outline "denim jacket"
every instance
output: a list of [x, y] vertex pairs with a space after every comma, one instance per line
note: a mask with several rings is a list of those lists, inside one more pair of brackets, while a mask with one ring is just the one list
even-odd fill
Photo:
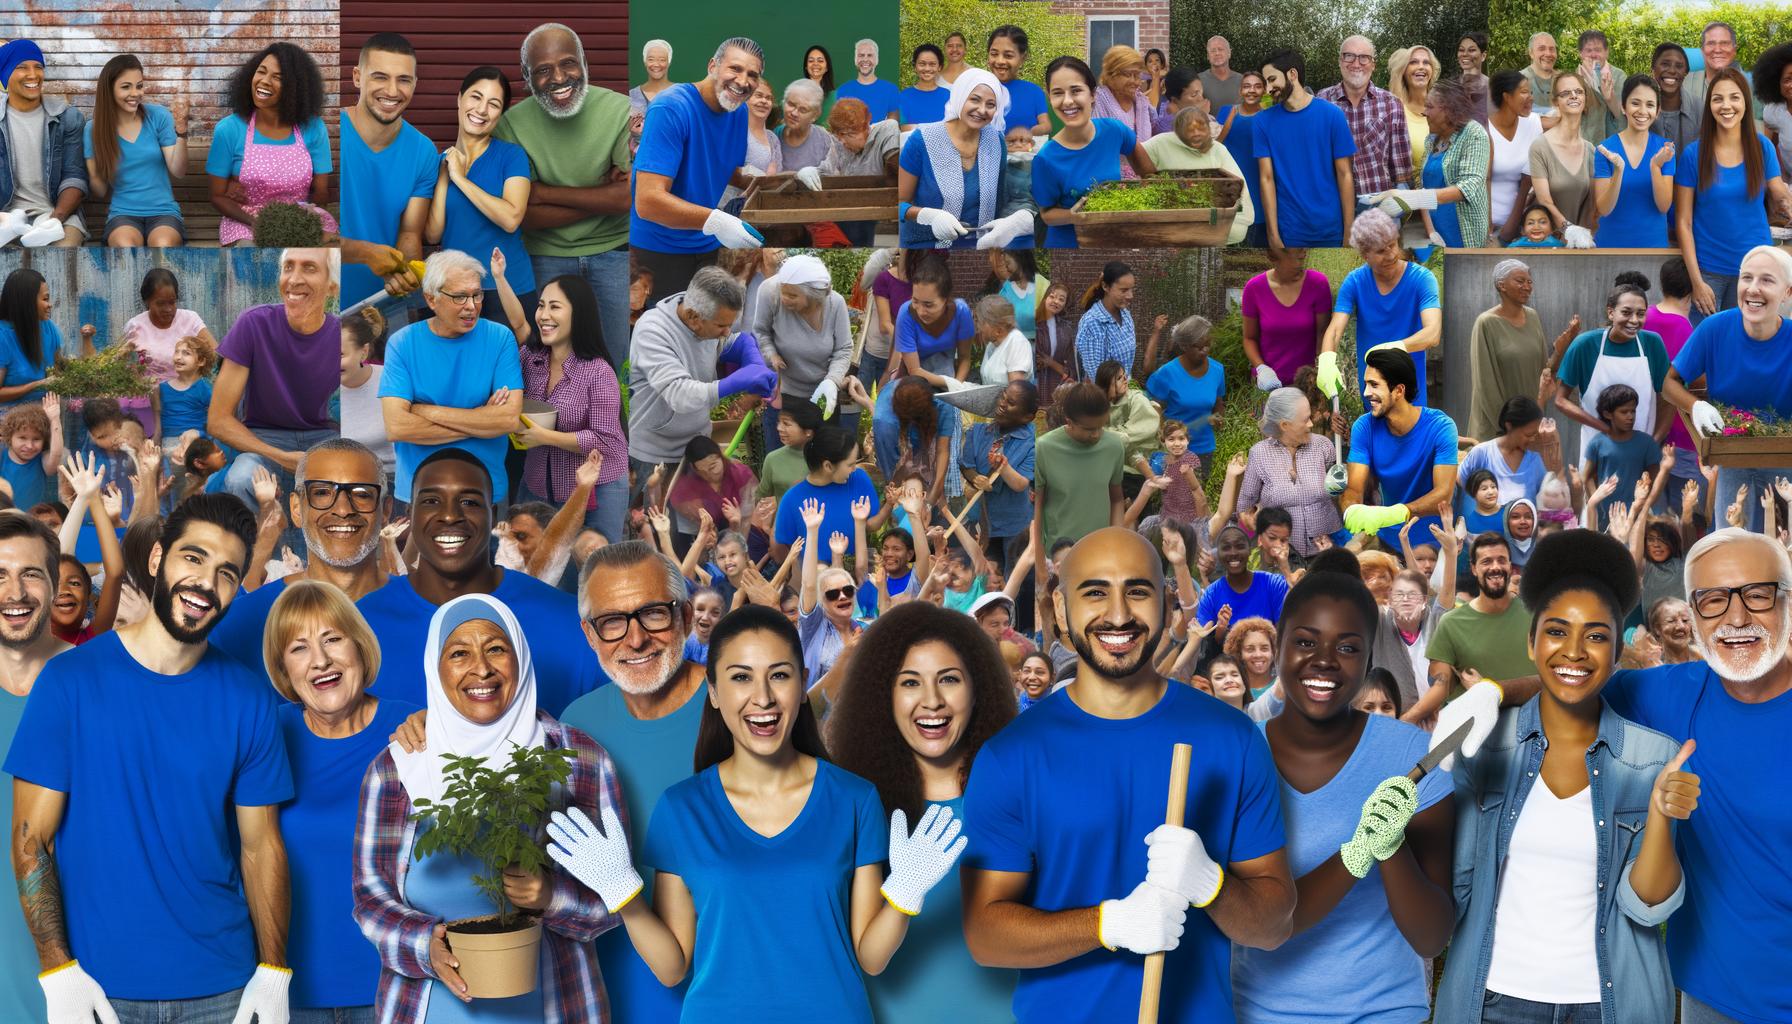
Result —
[[[1684, 882], [1663, 904], [1646, 906], [1631, 887], [1630, 874], [1640, 848], [1655, 778], [1677, 751], [1679, 744], [1662, 734], [1630, 722], [1603, 705], [1597, 739], [1585, 755], [1598, 832], [1596, 953], [1600, 976], [1602, 1020], [1627, 1024], [1672, 1024], [1674, 989], [1660, 927], [1684, 900]], [[1514, 826], [1542, 766], [1548, 743], [1540, 726], [1540, 696], [1504, 713], [1477, 757], [1457, 764], [1455, 775], [1458, 814], [1453, 876], [1456, 924], [1436, 1002], [1435, 1024], [1479, 1024], [1491, 961], [1499, 886]]]
[[[60, 96], [46, 96], [42, 102], [46, 115], [44, 135], [45, 150], [41, 157], [44, 162], [44, 181], [53, 207], [63, 190], [75, 188], [86, 194], [90, 189], [84, 157], [83, 118], [79, 110]], [[9, 152], [11, 141], [4, 122], [11, 108], [0, 100], [0, 208], [11, 207], [14, 197], [13, 161], [19, 157]]]

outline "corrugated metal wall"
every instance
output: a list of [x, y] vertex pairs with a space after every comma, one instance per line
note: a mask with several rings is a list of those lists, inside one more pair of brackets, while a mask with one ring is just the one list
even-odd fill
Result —
[[585, 47], [592, 85], [627, 91], [628, 0], [587, 0], [576, 5], [544, 2], [369, 2], [350, 0], [341, 4], [342, 67], [340, 88], [345, 102], [352, 105], [357, 98], [351, 75], [362, 41], [377, 31], [401, 32], [418, 52], [420, 84], [405, 118], [443, 148], [453, 143], [456, 133], [455, 101], [459, 82], [468, 71], [483, 64], [499, 67], [509, 75], [515, 101], [529, 95], [520, 70], [520, 45], [529, 31], [540, 23], [559, 22], [577, 31]]

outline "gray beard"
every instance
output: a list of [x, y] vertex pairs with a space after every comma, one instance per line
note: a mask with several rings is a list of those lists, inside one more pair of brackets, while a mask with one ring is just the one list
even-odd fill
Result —
[[569, 119], [576, 116], [580, 111], [589, 94], [590, 86], [588, 82], [582, 84], [575, 98], [567, 105], [563, 107], [557, 106], [549, 100], [542, 96], [531, 91], [544, 111], [551, 117], [560, 120]]
[[307, 557], [315, 557], [329, 566], [339, 569], [349, 569], [356, 568], [367, 560], [377, 548], [380, 538], [378, 531], [370, 530], [367, 540], [349, 557], [345, 559], [332, 558], [324, 553], [325, 549], [321, 537], [317, 536], [312, 528], [306, 527], [303, 532], [307, 547]]
[[666, 688], [679, 673], [684, 664], [683, 649], [689, 633], [680, 632], [674, 637], [669, 637], [665, 650], [659, 657], [656, 680], [649, 684], [643, 684], [629, 677], [629, 673], [621, 666], [606, 665], [604, 657], [599, 656], [600, 666], [613, 682], [625, 692], [636, 696], [656, 693]]

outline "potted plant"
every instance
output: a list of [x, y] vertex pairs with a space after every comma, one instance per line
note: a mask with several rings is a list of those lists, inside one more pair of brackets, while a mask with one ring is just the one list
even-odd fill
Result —
[[493, 915], [447, 922], [446, 940], [459, 961], [459, 971], [473, 998], [507, 998], [531, 992], [537, 987], [540, 919], [515, 907], [504, 894], [503, 872], [512, 865], [528, 873], [550, 870], [542, 836], [554, 790], [567, 782], [574, 750], [518, 747], [503, 768], [489, 768], [484, 758], [446, 756], [448, 767], [442, 801], [418, 800], [411, 820], [431, 819], [429, 828], [419, 830], [412, 852], [416, 860], [439, 853], [468, 856], [483, 864], [486, 872], [473, 876], [472, 883], [495, 905]]

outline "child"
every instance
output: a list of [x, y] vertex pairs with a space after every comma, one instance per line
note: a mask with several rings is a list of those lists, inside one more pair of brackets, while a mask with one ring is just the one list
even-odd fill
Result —
[[721, 592], [714, 587], [704, 586], [695, 590], [692, 595], [692, 631], [685, 644], [684, 655], [687, 661], [702, 664], [707, 663], [709, 654], [709, 639], [714, 626], [720, 620], [727, 609]]
[[[217, 344], [200, 316], [192, 310], [181, 307], [179, 282], [174, 273], [159, 266], [148, 271], [142, 281], [139, 293], [145, 310], [128, 320], [124, 329], [124, 341], [135, 348], [142, 358], [144, 369], [152, 380], [160, 382], [175, 378], [174, 351], [180, 340], [197, 337], [208, 350], [215, 352]], [[143, 410], [146, 415], [151, 414], [149, 403], [144, 401]]]
[[10, 488], [12, 505], [25, 510], [56, 497], [55, 473], [62, 460], [64, 443], [62, 435], [60, 402], [55, 395], [44, 395], [40, 405], [22, 404], [13, 408], [0, 418], [0, 441], [6, 448], [0, 456], [0, 477]]
[[1485, 532], [1503, 533], [1504, 526], [1499, 499], [1499, 488], [1497, 480], [1491, 471], [1483, 469], [1470, 474], [1462, 491], [1469, 502], [1464, 510], [1464, 524], [1469, 538]]
[[1060, 390], [1058, 406], [1066, 422], [1037, 439], [1034, 483], [1036, 512], [1044, 542], [1050, 547], [1063, 538], [1076, 539], [1120, 521], [1123, 508], [1122, 480], [1126, 443], [1117, 433], [1107, 430], [1112, 405], [1105, 391], [1093, 381], [1083, 380]]
[[1532, 203], [1524, 209], [1520, 237], [1512, 241], [1508, 247], [1562, 247], [1564, 243], [1555, 235], [1551, 216], [1548, 210], [1539, 203]]
[[124, 496], [126, 510], [132, 507], [133, 483], [136, 467], [129, 448], [132, 435], [126, 429], [127, 418], [116, 398], [92, 398], [85, 401], [82, 410], [82, 418], [88, 439], [81, 449], [81, 455], [96, 457], [99, 461], [105, 486], [117, 486]]
[[[60, 556], [60, 576], [51, 609], [51, 631], [63, 641], [78, 645], [112, 629], [117, 617], [125, 573], [125, 558], [119, 532], [102, 498], [102, 476], [98, 461], [76, 457], [61, 472], [74, 497], [60, 537], [68, 551]], [[92, 576], [75, 552], [84, 547], [85, 520], [92, 517], [92, 534], [97, 543], [105, 580], [96, 603], [93, 599]], [[87, 619], [91, 607], [92, 620]]]
[[1161, 513], [1164, 517], [1180, 523], [1192, 524], [1197, 518], [1205, 518], [1200, 511], [1200, 457], [1189, 450], [1189, 433], [1186, 425], [1176, 419], [1165, 419], [1159, 426], [1159, 438], [1164, 450], [1151, 456], [1150, 467], [1154, 474], [1169, 477], [1170, 483], [1163, 493]]
[[224, 488], [226, 457], [221, 448], [208, 437], [200, 437], [193, 440], [186, 448], [182, 462], [185, 474], [180, 495], [181, 500], [197, 493], [222, 493]]
[[1399, 718], [1402, 710], [1398, 686], [1393, 674], [1385, 668], [1375, 667], [1368, 671], [1355, 703], [1355, 707], [1369, 714]]
[[1248, 701], [1243, 669], [1240, 663], [1229, 655], [1222, 654], [1215, 657], [1208, 663], [1206, 675], [1216, 698], [1242, 711], [1246, 708]]
[[212, 382], [207, 376], [215, 360], [215, 351], [204, 337], [190, 336], [176, 342], [172, 358], [173, 378], [160, 382], [156, 392], [157, 431], [164, 453], [171, 453], [181, 435], [188, 430], [205, 431], [212, 394]]
[[1606, 529], [1609, 508], [1613, 502], [1633, 496], [1637, 482], [1656, 467], [1661, 458], [1661, 448], [1652, 435], [1634, 430], [1639, 397], [1637, 391], [1628, 384], [1610, 384], [1601, 391], [1596, 401], [1596, 411], [1606, 430], [1593, 438], [1588, 447], [1583, 464], [1582, 490], [1588, 494], [1609, 477], [1616, 477], [1616, 491], [1599, 503], [1597, 510], [1598, 530]]
[[781, 500], [786, 491], [806, 478], [808, 469], [804, 454], [804, 447], [823, 423], [820, 409], [811, 402], [786, 396], [783, 400], [783, 407], [777, 411], [776, 430], [781, 446], [764, 457], [755, 497]]
[[1031, 125], [1017, 125], [1008, 129], [1004, 137], [1007, 154], [1002, 180], [1001, 194], [1004, 198], [996, 211], [998, 216], [1005, 216], [1022, 209], [1031, 210], [1037, 217], [1039, 209], [1032, 199], [1032, 161], [1035, 154]]

